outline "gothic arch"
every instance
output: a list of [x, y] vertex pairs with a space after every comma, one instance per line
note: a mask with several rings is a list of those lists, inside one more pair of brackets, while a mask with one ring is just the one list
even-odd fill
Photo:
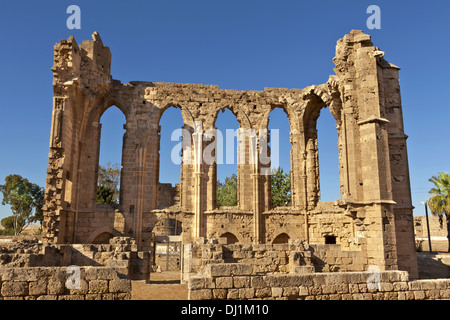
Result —
[[92, 232], [90, 236], [88, 237], [87, 242], [88, 243], [93, 243], [96, 238], [103, 234], [107, 234], [111, 235], [111, 239], [113, 237], [118, 237], [122, 236], [121, 233], [111, 227], [107, 226], [105, 226]]
[[284, 232], [282, 232], [276, 236], [272, 242], [274, 244], [287, 244], [290, 238], [288, 234]]
[[242, 242], [234, 233], [230, 232], [225, 232], [219, 237], [222, 238], [224, 237], [227, 238], [227, 244], [233, 244], [242, 243]]

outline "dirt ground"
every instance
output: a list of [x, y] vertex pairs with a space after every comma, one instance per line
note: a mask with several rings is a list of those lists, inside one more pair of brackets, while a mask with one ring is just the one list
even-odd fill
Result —
[[145, 283], [145, 281], [132, 281], [132, 289], [131, 296], [132, 300], [188, 300], [188, 291], [187, 284], [180, 284], [180, 272], [175, 272], [167, 271], [165, 272], [159, 272], [151, 273], [150, 279], [150, 283]]

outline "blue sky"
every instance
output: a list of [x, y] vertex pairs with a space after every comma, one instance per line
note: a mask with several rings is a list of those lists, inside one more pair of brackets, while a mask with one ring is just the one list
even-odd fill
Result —
[[[415, 215], [424, 215], [424, 207], [419, 203], [427, 198], [427, 192], [431, 186], [428, 179], [440, 171], [449, 171], [450, 135], [447, 124], [450, 117], [449, 104], [450, 38], [449, 25], [450, 3], [446, 1], [365, 1], [361, 0], [323, 1], [210, 0], [110, 1], [2, 1], [0, 5], [0, 137], [0, 182], [9, 174], [17, 173], [40, 185], [45, 186], [52, 106], [52, 81], [53, 45], [73, 34], [77, 41], [90, 40], [93, 32], [98, 30], [104, 42], [112, 50], [112, 76], [124, 83], [135, 80], [166, 82], [215, 84], [224, 89], [251, 90], [262, 90], [266, 87], [303, 88], [309, 85], [324, 83], [333, 72], [336, 41], [353, 29], [359, 29], [370, 34], [375, 45], [386, 51], [386, 59], [402, 68], [400, 74], [405, 130], [407, 134], [411, 184]], [[102, 144], [102, 159], [114, 161], [120, 157], [120, 143], [122, 133], [120, 114], [108, 111], [102, 119], [111, 124], [112, 132], [104, 122], [104, 136], [111, 138]], [[319, 149], [334, 150], [335, 127], [325, 113], [319, 119]], [[328, 178], [331, 192], [322, 196], [332, 199], [337, 170], [336, 155], [321, 156], [321, 175]], [[70, 30], [66, 28], [67, 6], [77, 4], [81, 9], [81, 30]], [[372, 3], [381, 7], [381, 30], [368, 30], [366, 24], [369, 15], [365, 11]], [[273, 125], [285, 128], [283, 117], [274, 116]], [[10, 214], [8, 206], [0, 206], [0, 219]]]

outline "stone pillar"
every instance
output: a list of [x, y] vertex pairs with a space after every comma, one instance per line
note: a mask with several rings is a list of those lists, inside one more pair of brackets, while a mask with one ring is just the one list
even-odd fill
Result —
[[253, 165], [253, 172], [252, 176], [253, 186], [253, 210], [254, 214], [253, 221], [253, 243], [257, 244], [262, 243], [262, 221], [261, 217], [262, 213], [261, 200], [260, 202], [262, 192], [260, 180], [259, 151], [258, 143], [257, 139], [256, 132], [252, 132], [254, 133], [249, 137], [249, 163]]
[[203, 187], [202, 189], [204, 175], [203, 171], [203, 135], [202, 122], [196, 121], [195, 125], [195, 129], [193, 134], [194, 150], [194, 173], [195, 183], [194, 190], [195, 188], [194, 201], [194, 239], [204, 237], [206, 233], [204, 224], [203, 207], [202, 203], [203, 201]]
[[397, 261], [394, 208], [395, 203], [392, 196], [391, 169], [389, 158], [389, 142], [387, 128], [390, 121], [384, 117], [384, 103], [382, 99], [382, 88], [378, 66], [383, 60], [379, 50], [373, 46], [369, 36], [360, 31], [354, 30], [338, 42], [334, 61], [336, 65], [335, 71], [339, 79], [339, 86], [342, 92], [344, 127], [343, 135], [345, 135], [346, 143], [352, 147], [346, 150], [347, 178], [348, 184], [344, 193], [348, 192], [346, 203], [361, 208], [357, 217], [363, 220], [363, 229], [362, 233], [365, 239], [365, 248], [369, 264], [378, 266], [382, 270], [397, 269]]
[[298, 129], [293, 129], [290, 133], [290, 137], [292, 149], [291, 150], [291, 204], [292, 208], [306, 209], [306, 195], [304, 191], [306, 187], [306, 175], [304, 171], [304, 162], [305, 160], [303, 156], [304, 152], [301, 141], [304, 141], [301, 133]]
[[398, 266], [400, 270], [404, 270], [409, 272], [411, 278], [418, 278], [418, 271], [415, 242], [412, 199], [411, 194], [407, 148], [407, 136], [404, 131], [402, 108], [399, 81], [399, 68], [383, 59], [378, 66], [382, 86], [381, 90], [385, 116], [390, 121], [387, 126], [389, 145], [389, 160], [391, 169], [392, 181], [392, 193], [393, 199], [396, 203], [394, 207], [397, 249], [397, 254]]
[[137, 144], [136, 153], [136, 185], [137, 189], [136, 198], [136, 210], [134, 214], [134, 230], [136, 242], [140, 251], [143, 245], [142, 241], [143, 219], [144, 202], [145, 188], [145, 159], [147, 147], [144, 143]]
[[253, 189], [253, 180], [252, 175], [254, 171], [254, 165], [250, 163], [250, 141], [251, 137], [255, 134], [253, 129], [245, 128], [238, 128], [238, 143], [239, 143], [237, 151], [238, 171], [238, 203], [239, 209], [247, 211], [253, 211], [253, 193], [248, 191]]

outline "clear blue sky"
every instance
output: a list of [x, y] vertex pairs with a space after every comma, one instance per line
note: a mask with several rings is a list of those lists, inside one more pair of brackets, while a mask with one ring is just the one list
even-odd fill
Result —
[[[419, 203], [427, 198], [427, 191], [431, 186], [428, 179], [440, 171], [449, 171], [450, 133], [447, 125], [450, 117], [449, 92], [450, 50], [449, 23], [450, 5], [449, 1], [365, 1], [361, 0], [325, 1], [206, 0], [114, 1], [73, 1], [2, 1], [0, 5], [0, 32], [1, 36], [0, 65], [0, 182], [10, 173], [17, 173], [40, 185], [45, 186], [52, 106], [52, 81], [53, 47], [55, 43], [74, 35], [77, 41], [90, 40], [93, 32], [98, 30], [104, 42], [112, 51], [112, 76], [124, 83], [135, 80], [165, 82], [215, 84], [224, 89], [251, 90], [262, 90], [267, 87], [303, 88], [309, 85], [325, 83], [332, 72], [336, 41], [353, 29], [359, 29], [371, 34], [374, 44], [386, 52], [386, 59], [403, 69], [400, 73], [405, 129], [407, 135], [412, 192], [416, 215], [424, 215], [424, 207]], [[320, 117], [320, 148], [334, 150], [335, 125], [325, 117]], [[336, 155], [321, 156], [321, 175], [330, 178], [330, 185], [335, 184], [337, 169]], [[81, 7], [81, 30], [67, 30], [67, 6], [75, 4]], [[374, 4], [381, 7], [381, 30], [368, 30], [366, 24], [368, 6]], [[120, 146], [114, 150], [106, 141], [102, 150], [102, 161], [116, 161]], [[112, 124], [123, 121], [112, 111], [107, 113]], [[0, 206], [0, 218], [9, 215], [9, 207]], [[120, 125], [114, 134], [121, 139], [123, 131]], [[283, 118], [275, 116], [272, 125], [276, 126]], [[330, 199], [336, 198], [332, 193], [322, 195]], [[104, 124], [104, 132], [108, 132], [108, 125]], [[287, 127], [279, 123], [280, 129]], [[105, 148], [111, 152], [103, 154]]]

